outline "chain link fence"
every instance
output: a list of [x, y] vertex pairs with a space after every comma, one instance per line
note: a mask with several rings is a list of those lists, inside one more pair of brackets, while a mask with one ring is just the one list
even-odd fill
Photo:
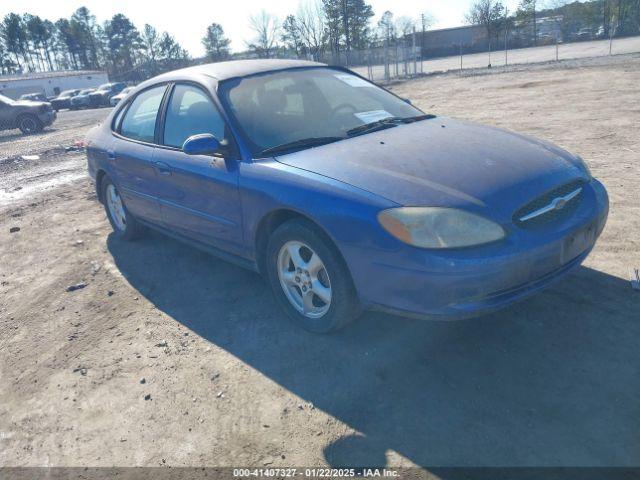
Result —
[[374, 82], [383, 84], [395, 81], [433, 73], [455, 71], [463, 72], [473, 69], [506, 67], [510, 65], [539, 63], [622, 54], [640, 53], [640, 36], [631, 37], [572, 42], [565, 42], [555, 39], [544, 45], [520, 48], [512, 48], [508, 39], [491, 50], [478, 52], [476, 47], [463, 44], [454, 45], [450, 48], [457, 51], [455, 55], [429, 57], [423, 54], [420, 46], [414, 46], [412, 42], [399, 42], [389, 45], [375, 46], [367, 49], [320, 55], [315, 60], [328, 64], [347, 67]]

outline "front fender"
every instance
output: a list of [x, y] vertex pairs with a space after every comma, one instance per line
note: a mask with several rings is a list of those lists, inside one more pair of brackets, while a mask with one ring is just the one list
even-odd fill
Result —
[[344, 183], [318, 174], [282, 164], [272, 159], [253, 163], [242, 163], [240, 167], [240, 185], [243, 216], [245, 256], [256, 262], [258, 254], [256, 247], [257, 243], [258, 228], [262, 220], [272, 213], [282, 209], [297, 213], [308, 218], [318, 225], [335, 244], [355, 277], [360, 265], [374, 256], [376, 251], [397, 248], [397, 241], [387, 234], [378, 223], [377, 216], [380, 210], [396, 206], [394, 202]]

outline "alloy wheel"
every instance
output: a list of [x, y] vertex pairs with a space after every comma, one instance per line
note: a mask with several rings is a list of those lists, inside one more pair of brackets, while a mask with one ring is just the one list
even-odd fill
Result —
[[327, 270], [319, 255], [305, 243], [298, 241], [289, 241], [282, 246], [279, 252], [277, 262], [277, 270], [280, 283], [286, 297], [294, 308], [303, 315], [309, 318], [319, 318], [326, 314], [330, 307], [332, 296], [331, 284]]
[[116, 227], [119, 231], [123, 232], [127, 229], [126, 214], [123, 204], [118, 192], [113, 184], [108, 184], [106, 191], [106, 201], [110, 215]]

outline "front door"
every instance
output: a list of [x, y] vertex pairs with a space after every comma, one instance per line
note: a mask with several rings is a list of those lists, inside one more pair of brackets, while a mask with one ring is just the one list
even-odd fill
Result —
[[189, 237], [225, 250], [238, 253], [241, 249], [242, 236], [241, 221], [241, 208], [238, 187], [238, 158], [231, 154], [226, 158], [216, 156], [190, 155], [183, 153], [181, 147], [186, 139], [194, 134], [210, 133], [223, 142], [231, 140], [224, 121], [209, 95], [200, 87], [190, 84], [176, 84], [173, 89], [167, 107], [161, 145], [154, 151], [154, 163], [160, 184], [159, 199], [164, 223], [168, 228]]

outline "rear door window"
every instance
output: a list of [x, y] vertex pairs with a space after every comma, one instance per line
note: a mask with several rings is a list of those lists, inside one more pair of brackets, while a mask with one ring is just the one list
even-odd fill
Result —
[[154, 141], [156, 120], [161, 102], [166, 89], [165, 85], [151, 88], [140, 93], [131, 103], [125, 114], [121, 124], [120, 131], [121, 135], [132, 139], [151, 143]]

